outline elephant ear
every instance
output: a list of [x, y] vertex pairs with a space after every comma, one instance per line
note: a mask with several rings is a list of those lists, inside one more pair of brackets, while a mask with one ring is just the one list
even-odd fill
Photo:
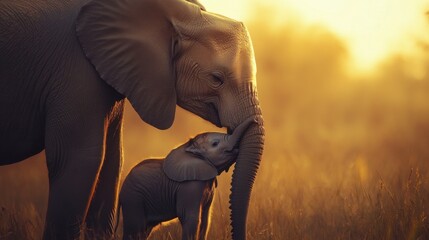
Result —
[[176, 102], [175, 79], [171, 58], [172, 36], [173, 32], [167, 21], [161, 19], [163, 16], [158, 6], [148, 7], [141, 4], [148, 1], [137, 1], [95, 0], [82, 7], [77, 19], [76, 28], [77, 35], [84, 52], [103, 80], [117, 91], [128, 98], [133, 107], [144, 121], [160, 129], [166, 129], [170, 127], [174, 120]]
[[202, 181], [211, 179], [215, 178], [218, 174], [217, 169], [206, 161], [184, 150], [184, 145], [183, 145], [170, 152], [170, 153], [166, 158], [163, 164], [163, 170], [167, 177], [172, 180], [180, 182], [194, 180], [198, 180]]

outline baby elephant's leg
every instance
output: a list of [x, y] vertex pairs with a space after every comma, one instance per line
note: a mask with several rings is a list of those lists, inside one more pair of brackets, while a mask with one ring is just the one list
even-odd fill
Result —
[[203, 205], [202, 206], [201, 220], [199, 234], [199, 240], [204, 240], [207, 238], [207, 234], [210, 226], [210, 216], [211, 208], [213, 200], [214, 195], [212, 191], [212, 194], [210, 194], [209, 198], [205, 204]]
[[123, 222], [123, 239], [126, 240], [147, 239], [150, 233], [151, 228], [147, 228], [147, 221], [145, 217], [144, 208], [142, 203], [143, 202], [131, 199], [126, 199], [128, 200], [122, 202]]
[[195, 240], [199, 239], [199, 232], [201, 221], [201, 204], [204, 197], [206, 186], [206, 181], [187, 181], [182, 184], [180, 189], [177, 195], [177, 214], [182, 225], [182, 240]]

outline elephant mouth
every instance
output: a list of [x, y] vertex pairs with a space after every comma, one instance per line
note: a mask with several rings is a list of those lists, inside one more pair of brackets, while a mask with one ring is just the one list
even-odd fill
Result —
[[218, 127], [220, 128], [224, 126], [222, 124], [221, 122], [218, 109], [214, 103], [212, 102], [208, 102], [210, 103], [207, 103], [209, 111], [209, 115], [212, 116], [211, 121], [214, 124]]
[[226, 172], [228, 172], [230, 168], [235, 162], [236, 161], [230, 161], [232, 162], [228, 162], [219, 167], [218, 174], [218, 175], [225, 171]]

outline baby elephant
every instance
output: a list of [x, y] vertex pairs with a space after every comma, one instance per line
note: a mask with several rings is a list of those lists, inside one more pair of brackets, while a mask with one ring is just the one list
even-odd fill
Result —
[[120, 194], [119, 203], [123, 213], [124, 235], [123, 239], [146, 239], [154, 227], [162, 222], [178, 217], [182, 226], [182, 239], [205, 239], [208, 229], [210, 208], [213, 200], [216, 182], [215, 177], [226, 170], [233, 164], [238, 153], [238, 142], [242, 135], [250, 124], [257, 122], [253, 118], [249, 118], [235, 129], [232, 135], [220, 133], [203, 133], [198, 135], [184, 144], [171, 151], [165, 159], [147, 159], [136, 165], [125, 179]]

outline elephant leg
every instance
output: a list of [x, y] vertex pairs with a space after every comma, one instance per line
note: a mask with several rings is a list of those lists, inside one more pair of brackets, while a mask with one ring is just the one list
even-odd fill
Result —
[[122, 210], [123, 218], [123, 240], [147, 239], [149, 235], [151, 230], [148, 226], [147, 220], [145, 216], [144, 206], [141, 199], [132, 198], [135, 196], [130, 196], [121, 199]]
[[[103, 116], [92, 118], [87, 118], [69, 113], [64, 111], [55, 111], [56, 118], [48, 114], [46, 124], [45, 144], [47, 164], [49, 175], [49, 194], [48, 207], [45, 224], [44, 239], [75, 239], [79, 237], [81, 227], [85, 217], [99, 171], [103, 160], [104, 150], [105, 126], [103, 126]], [[73, 119], [77, 118], [84, 121], [69, 121], [64, 119]], [[101, 124], [92, 124], [95, 121]]]
[[86, 219], [86, 225], [88, 237], [91, 239], [97, 239], [105, 237], [109, 237], [113, 235], [114, 222], [118, 195], [120, 175], [123, 161], [122, 146], [122, 131], [124, 100], [119, 103], [118, 109], [121, 113], [116, 116], [110, 123], [108, 127], [106, 139], [106, 149], [104, 161], [99, 176], [97, 185], [90, 206]]
[[193, 240], [198, 239], [200, 222], [200, 217], [198, 213], [194, 213], [196, 214], [188, 214], [187, 216], [183, 216], [179, 217], [182, 227], [182, 240]]
[[207, 234], [210, 226], [210, 222], [211, 208], [213, 200], [213, 194], [211, 194], [210, 199], [209, 197], [208, 202], [203, 205], [202, 210], [201, 217], [201, 221], [199, 233], [199, 240], [204, 240], [207, 238]]
[[177, 215], [181, 223], [182, 227], [182, 240], [188, 239], [188, 240], [192, 239], [193, 240], [199, 238], [199, 232], [201, 221], [202, 208], [201, 204], [204, 197], [204, 192], [206, 192], [206, 181], [186, 181], [181, 184], [181, 187], [177, 194]]

